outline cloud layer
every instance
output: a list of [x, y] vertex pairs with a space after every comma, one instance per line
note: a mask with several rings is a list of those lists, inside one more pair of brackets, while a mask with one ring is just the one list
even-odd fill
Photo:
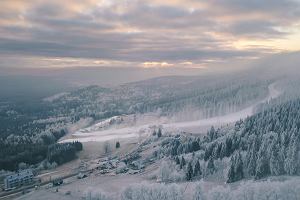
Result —
[[273, 52], [300, 49], [300, 41], [294, 39], [300, 37], [300, 0], [253, 0], [249, 1], [239, 0], [168, 0], [164, 1], [158, 0], [61, 0], [44, 1], [40, 0], [2, 0], [0, 4], [0, 59], [11, 58], [11, 60], [23, 58], [35, 60], [37, 65], [41, 64], [46, 65], [44, 61], [48, 59], [53, 63], [62, 66], [67, 63], [71, 65], [118, 66], [167, 67], [206, 67], [213, 63], [237, 59], [254, 59]]

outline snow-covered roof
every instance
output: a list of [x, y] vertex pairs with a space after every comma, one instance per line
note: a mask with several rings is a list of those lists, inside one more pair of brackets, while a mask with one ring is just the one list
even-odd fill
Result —
[[25, 170], [19, 171], [19, 172], [8, 176], [4, 179], [9, 180], [22, 179], [29, 176], [33, 176], [33, 173], [31, 169], [27, 169]]

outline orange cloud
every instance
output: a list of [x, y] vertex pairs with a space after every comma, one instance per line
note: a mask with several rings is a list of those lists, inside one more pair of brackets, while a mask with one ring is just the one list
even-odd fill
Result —
[[149, 68], [164, 67], [170, 67], [175, 65], [167, 62], [145, 62], [142, 64], [144, 68]]

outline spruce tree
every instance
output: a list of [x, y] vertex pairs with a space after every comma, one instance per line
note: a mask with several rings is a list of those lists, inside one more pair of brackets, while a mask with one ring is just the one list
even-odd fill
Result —
[[186, 164], [184, 157], [182, 156], [180, 164], [180, 169], [184, 169], [183, 168]]
[[196, 151], [200, 150], [200, 146], [198, 142], [198, 140], [197, 142], [196, 140], [192, 142], [192, 151]]
[[244, 173], [243, 169], [244, 170], [242, 157], [240, 152], [238, 152], [237, 156], [236, 154], [235, 169], [235, 181], [236, 181], [240, 180], [244, 178]]
[[281, 175], [282, 173], [282, 162], [281, 157], [279, 151], [278, 145], [274, 143], [272, 146], [272, 148], [270, 160], [270, 171], [271, 175], [276, 176]]
[[[262, 145], [259, 151], [258, 155], [256, 168], [255, 179], [259, 179], [264, 177], [268, 175], [269, 175], [270, 172], [269, 161], [266, 154], [266, 146], [264, 145]], [[265, 143], [267, 142], [262, 142]]]
[[209, 141], [213, 141], [211, 140], [215, 139], [216, 135], [216, 132], [214, 127], [212, 126], [207, 135], [208, 135]]
[[298, 135], [296, 131], [294, 131], [291, 138], [289, 147], [287, 153], [287, 154], [285, 162], [285, 167], [284, 167], [287, 174], [292, 175], [298, 174], [297, 173], [298, 169], [299, 155], [299, 139]]
[[118, 140], [116, 143], [116, 147], [117, 149], [120, 148], [120, 142]]
[[202, 174], [201, 168], [199, 160], [198, 160], [195, 165], [193, 175], [195, 177], [203, 175]]
[[228, 173], [227, 182], [230, 183], [241, 180], [244, 178], [243, 165], [242, 157], [239, 151], [238, 153], [237, 153], [231, 157], [230, 166]]
[[208, 161], [206, 169], [206, 173], [209, 174], [213, 174], [215, 172], [215, 168], [214, 161], [211, 157]]
[[193, 170], [191, 162], [189, 162], [187, 167], [186, 178], [188, 181], [192, 180], [193, 174]]
[[227, 183], [231, 183], [235, 181], [235, 168], [233, 158], [232, 156], [230, 163], [230, 167], [227, 175]]
[[219, 154], [220, 159], [224, 159], [222, 158], [226, 157], [226, 143], [222, 142], [221, 145], [220, 156]]
[[152, 133], [153, 136], [156, 136], [157, 134], [155, 129]]
[[161, 128], [159, 128], [157, 134], [158, 137], [161, 137], [162, 136], [162, 132]]
[[180, 161], [177, 155], [175, 159], [177, 165], [180, 165]]
[[228, 137], [227, 136], [225, 143], [226, 141], [226, 157], [229, 157], [232, 153], [232, 146], [233, 146], [232, 142], [232, 138]]
[[250, 145], [247, 151], [247, 157], [246, 155], [247, 165], [247, 174], [250, 176], [255, 176], [256, 170], [257, 153], [256, 146], [256, 140], [251, 144], [253, 145]]

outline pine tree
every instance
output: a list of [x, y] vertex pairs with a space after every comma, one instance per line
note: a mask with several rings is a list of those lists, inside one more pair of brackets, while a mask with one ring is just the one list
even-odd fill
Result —
[[277, 176], [282, 174], [283, 169], [282, 164], [283, 163], [280, 155], [278, 146], [275, 142], [272, 146], [270, 161], [270, 171], [271, 175]]
[[214, 127], [212, 126], [207, 135], [209, 139], [209, 141], [213, 141], [211, 140], [215, 139], [216, 135], [216, 132]]
[[178, 148], [177, 144], [175, 147], [174, 145], [171, 149], [171, 155], [173, 156], [177, 155]]
[[186, 178], [188, 181], [192, 180], [193, 174], [193, 170], [191, 162], [189, 162], [187, 167]]
[[180, 165], [180, 161], [177, 155], [175, 159], [177, 165]]
[[237, 181], [243, 179], [244, 177], [244, 173], [243, 169], [244, 170], [242, 157], [239, 151], [237, 155], [236, 154], [235, 168], [235, 172], [236, 176], [235, 180]]
[[212, 153], [214, 149], [214, 144], [208, 144], [205, 149], [204, 156], [204, 160], [206, 161], [210, 158], [212, 157]]
[[161, 137], [162, 136], [162, 132], [161, 128], [159, 128], [157, 134], [158, 137]]
[[180, 144], [177, 149], [177, 155], [179, 155], [183, 153], [183, 148], [182, 144]]
[[231, 157], [230, 168], [228, 172], [228, 177], [227, 182], [230, 183], [237, 181], [238, 181], [244, 178], [243, 168], [243, 164], [242, 157], [239, 151], [238, 153], [237, 153]]
[[221, 145], [218, 143], [217, 143], [214, 148], [212, 152], [212, 155], [214, 159], [218, 159], [220, 156], [221, 149]]
[[299, 155], [299, 138], [297, 133], [294, 129], [294, 131], [292, 135], [287, 153], [286, 159], [285, 162], [285, 166], [284, 166], [286, 173], [290, 175], [294, 175], [297, 174], [298, 169]]
[[116, 143], [116, 149], [120, 148], [120, 142], [118, 140]]
[[266, 142], [262, 142], [264, 143], [260, 148], [258, 155], [256, 168], [255, 179], [259, 179], [264, 177], [270, 174], [269, 160], [267, 159], [266, 150], [267, 149], [265, 143], [266, 145]]
[[197, 142], [196, 140], [192, 142], [192, 151], [196, 151], [200, 150], [200, 146], [198, 142], [198, 140]]
[[157, 134], [155, 130], [152, 132], [153, 137], [154, 136], [158, 135]]
[[215, 172], [215, 168], [214, 161], [211, 157], [208, 161], [206, 169], [206, 173], [209, 174], [213, 174]]
[[257, 152], [257, 148], [258, 144], [257, 137], [255, 137], [252, 143], [249, 147], [247, 151], [246, 162], [247, 160], [246, 166], [247, 164], [247, 174], [251, 176], [255, 176], [256, 170]]
[[231, 183], [235, 181], [235, 168], [234, 164], [233, 157], [231, 157], [230, 167], [227, 175], [227, 183]]
[[228, 137], [227, 136], [225, 143], [226, 141], [226, 157], [229, 157], [232, 153], [233, 152], [232, 149], [232, 138]]
[[222, 158], [226, 157], [226, 143], [222, 142], [221, 145], [220, 156], [219, 154], [220, 159], [224, 159]]
[[202, 174], [201, 168], [199, 160], [198, 160], [195, 165], [193, 175], [195, 177], [203, 175]]
[[182, 156], [180, 164], [180, 169], [184, 169], [183, 168], [186, 164], [184, 157]]

